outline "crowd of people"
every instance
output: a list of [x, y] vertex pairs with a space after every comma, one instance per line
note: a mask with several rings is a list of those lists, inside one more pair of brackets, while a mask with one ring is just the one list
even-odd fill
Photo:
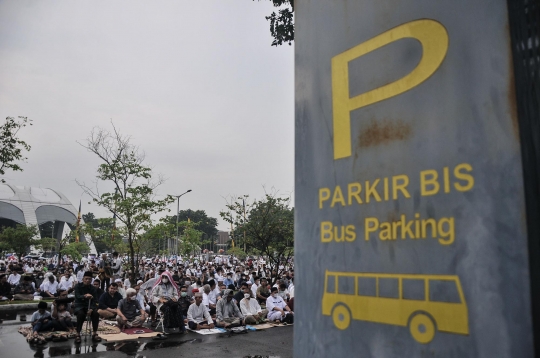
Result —
[[128, 269], [127, 260], [115, 252], [110, 257], [106, 254], [91, 259], [83, 258], [79, 263], [65, 257], [60, 264], [54, 259], [42, 260], [0, 261], [0, 300], [33, 300], [35, 296], [53, 300], [51, 312], [47, 311], [47, 303], [39, 301], [38, 310], [30, 317], [34, 335], [42, 331], [58, 330], [69, 331], [75, 335], [75, 341], [80, 343], [80, 336], [84, 321], [91, 321], [93, 341], [100, 341], [97, 331], [100, 320], [114, 321], [122, 329], [140, 327], [147, 322], [150, 327], [162, 328], [164, 332], [186, 332], [186, 327], [192, 330], [209, 329], [216, 327], [229, 328], [245, 325], [255, 325], [267, 322], [294, 323], [294, 261], [283, 262], [271, 272], [263, 257], [240, 260], [232, 256], [221, 255], [210, 259], [205, 255], [185, 261], [160, 257], [141, 258], [135, 270]]

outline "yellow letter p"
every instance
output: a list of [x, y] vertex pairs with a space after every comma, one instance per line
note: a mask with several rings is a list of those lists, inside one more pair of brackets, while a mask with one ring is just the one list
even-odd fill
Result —
[[[413, 88], [420, 84], [432, 75], [438, 68], [444, 59], [448, 48], [448, 35], [446, 29], [439, 23], [433, 20], [423, 19], [406, 23], [385, 32], [334, 57], [331, 62], [332, 73], [334, 150], [334, 159], [350, 157], [352, 152], [351, 137], [350, 112], [377, 102], [396, 96]], [[396, 81], [351, 98], [349, 92], [349, 76], [348, 65], [351, 60], [355, 59], [391, 43], [406, 38], [414, 38], [421, 43], [423, 51], [422, 57], [417, 67], [404, 77]]]

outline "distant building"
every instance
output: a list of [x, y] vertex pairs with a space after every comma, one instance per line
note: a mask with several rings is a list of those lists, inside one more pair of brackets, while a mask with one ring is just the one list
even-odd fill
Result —
[[227, 244], [230, 238], [229, 237], [229, 232], [222, 231], [218, 231], [217, 242], [217, 244]]
[[[13, 227], [17, 224], [36, 225], [42, 229], [45, 224], [51, 227], [50, 235], [58, 240], [62, 238], [66, 224], [71, 229], [75, 228], [78, 214], [77, 210], [63, 194], [53, 189], [19, 186], [7, 184], [0, 184], [0, 227]], [[94, 244], [90, 241], [91, 253], [97, 253]], [[84, 235], [81, 235], [80, 240], [86, 242]], [[84, 223], [81, 217], [81, 225]]]

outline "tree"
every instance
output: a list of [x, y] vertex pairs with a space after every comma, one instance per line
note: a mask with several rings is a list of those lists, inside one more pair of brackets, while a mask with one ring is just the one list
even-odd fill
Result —
[[273, 12], [270, 16], [265, 17], [270, 23], [270, 30], [271, 34], [274, 39], [271, 45], [274, 46], [282, 45], [284, 43], [288, 43], [290, 46], [294, 39], [294, 0], [271, 0], [275, 8], [280, 8], [277, 13]]
[[114, 218], [96, 218], [93, 213], [90, 212], [82, 215], [85, 224], [82, 229], [86, 236], [89, 236], [95, 246], [97, 251], [101, 253], [109, 251], [110, 252], [114, 251], [115, 242], [122, 241], [120, 236], [118, 236], [119, 233], [114, 231]]
[[[123, 226], [117, 230], [123, 233], [122, 237], [126, 237], [129, 250], [130, 264], [132, 272], [135, 272], [136, 265], [135, 260], [135, 252], [138, 245], [137, 241], [143, 231], [151, 226], [151, 215], [164, 211], [175, 199], [170, 194], [160, 200], [155, 200], [155, 190], [164, 180], [160, 175], [154, 182], [151, 168], [144, 164], [145, 155], [137, 147], [130, 143], [130, 138], [120, 134], [113, 125], [112, 133], [100, 128], [94, 128], [83, 146], [90, 152], [94, 154], [102, 161], [97, 170], [95, 188], [88, 187], [85, 183], [77, 182], [87, 195], [91, 196], [94, 202], [108, 210]], [[111, 187], [113, 191], [102, 192], [99, 185]]]
[[233, 247], [235, 248], [230, 248], [227, 250], [227, 254], [229, 255], [233, 255], [236, 257], [241, 260], [245, 260], [245, 259], [247, 256], [247, 254], [241, 249], [237, 247]]
[[15, 252], [19, 257], [23, 257], [26, 252], [28, 252], [29, 248], [34, 245], [38, 246], [40, 242], [34, 239], [38, 234], [38, 230], [37, 226], [33, 225], [17, 225], [15, 228], [11, 227], [4, 228], [0, 236], [0, 242], [3, 242], [7, 247]]
[[80, 261], [84, 254], [88, 253], [91, 250], [86, 242], [69, 242], [60, 252], [61, 254], [70, 256], [73, 260], [78, 261]]
[[[24, 141], [17, 137], [19, 130], [29, 125], [32, 126], [32, 120], [30, 120], [26, 117], [19, 116], [17, 121], [12, 117], [7, 117], [5, 123], [0, 128], [0, 175], [4, 176], [6, 170], [10, 169], [14, 171], [20, 171], [24, 170], [15, 161], [25, 161], [27, 158], [23, 156], [23, 150], [30, 151], [31, 147]], [[0, 182], [5, 183], [5, 179], [1, 178]]]
[[202, 231], [196, 230], [197, 223], [189, 221], [183, 221], [178, 224], [182, 231], [183, 232], [180, 243], [180, 249], [181, 255], [185, 257], [193, 254], [200, 249], [201, 243]]
[[[209, 217], [204, 210], [194, 210], [188, 209], [186, 210], [180, 210], [178, 216], [178, 222], [185, 221], [190, 221], [196, 224], [196, 228], [203, 233], [209, 238], [213, 238], [217, 236], [218, 231], [217, 227], [218, 223], [217, 218]], [[173, 225], [175, 229], [176, 227], [177, 215], [167, 215], [163, 220], [168, 223]], [[183, 228], [179, 226], [179, 235], [183, 234]], [[176, 236], [174, 231], [174, 236]]]
[[243, 204], [247, 196], [241, 197], [233, 201], [226, 205], [227, 210], [220, 213], [222, 218], [236, 227], [234, 231], [237, 238], [241, 237], [242, 233], [245, 232], [246, 242], [248, 251], [256, 252], [266, 257], [267, 263], [272, 273], [271, 278], [273, 284], [284, 271], [278, 267], [291, 259], [294, 253], [294, 209], [289, 207], [290, 198], [281, 198], [274, 194], [266, 194], [264, 199], [256, 200], [252, 203], [248, 205]]
[[[181, 256], [190, 256], [196, 251], [198, 251], [203, 243], [202, 241], [203, 231], [198, 230], [200, 223], [189, 220], [183, 220], [178, 223], [178, 232], [180, 232], [178, 246], [178, 251]], [[173, 239], [177, 237], [176, 216], [173, 222], [171, 215], [161, 219], [159, 223], [149, 228], [143, 236], [146, 239], [147, 247], [155, 252], [159, 252], [160, 254], [164, 254], [164, 248], [159, 251], [161, 240], [166, 239]]]
[[48, 237], [44, 237], [40, 239], [39, 244], [41, 248], [42, 248], [44, 252], [51, 252], [55, 249], [57, 245], [57, 240], [54, 238]]
[[147, 253], [152, 254], [164, 254], [163, 250], [165, 239], [170, 238], [174, 236], [176, 232], [176, 226], [170, 223], [166, 218], [162, 218], [158, 224], [154, 224], [147, 229], [145, 233], [140, 236], [145, 240], [147, 247], [146, 246]]

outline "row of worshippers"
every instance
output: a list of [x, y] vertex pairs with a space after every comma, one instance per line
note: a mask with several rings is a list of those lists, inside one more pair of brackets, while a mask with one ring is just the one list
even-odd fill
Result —
[[[156, 280], [141, 291], [141, 281], [133, 288], [128, 289], [127, 300], [122, 298], [118, 292], [116, 282], [110, 285], [107, 292], [101, 295], [97, 309], [98, 317], [111, 320], [115, 317], [120, 327], [140, 327], [145, 320], [147, 314], [151, 315], [155, 327], [157, 311], [162, 316], [164, 329], [168, 331], [185, 331], [185, 320], [191, 329], [211, 328], [215, 325], [226, 328], [246, 324], [254, 324], [263, 323], [268, 319], [275, 321], [292, 322], [292, 311], [282, 297], [278, 295], [278, 290], [275, 286], [265, 303], [267, 308], [263, 310], [250, 288], [245, 286], [240, 293], [241, 297], [234, 298], [233, 291], [225, 288], [217, 300], [215, 307], [205, 304], [204, 299], [204, 294], [196, 289], [192, 291], [194, 299], [187, 295], [188, 286], [178, 287], [169, 272], [163, 271]], [[215, 308], [215, 315], [211, 314]], [[212, 286], [216, 285], [212, 281]], [[143, 291], [147, 291], [146, 296]]]
[[[22, 280], [18, 280], [15, 286], [11, 284], [5, 274], [0, 275], [0, 301], [11, 300], [33, 300], [35, 296], [40, 296], [44, 298], [57, 298], [61, 292], [65, 291], [69, 294], [73, 293], [77, 281], [71, 273], [67, 272], [59, 280], [51, 273], [45, 274], [45, 278], [37, 288], [31, 276], [25, 275]], [[117, 289], [124, 299], [126, 296], [126, 291], [123, 286], [123, 281], [120, 279], [115, 279]], [[103, 291], [100, 287], [100, 281], [98, 278], [92, 278], [92, 284], [98, 288], [98, 294], [102, 295]]]
[[[57, 297], [59, 292], [64, 291], [72, 292], [75, 283], [72, 279], [72, 277], [62, 276], [60, 282], [56, 282], [56, 278], [52, 274], [48, 276], [47, 282], [44, 280], [42, 284], [37, 289], [32, 276], [27, 275], [20, 277], [16, 277], [16, 280], [12, 280], [14, 275], [21, 276], [15, 273], [8, 277], [4, 274], [0, 274], [0, 300], [33, 300], [34, 295], [40, 295], [43, 297]], [[54, 295], [50, 294], [54, 291]]]
[[[199, 289], [211, 279], [218, 281], [220, 290], [222, 282], [227, 288], [238, 290], [243, 283], [251, 281], [254, 292], [262, 284], [258, 279], [270, 275], [275, 276], [275, 270], [271, 272], [269, 268], [265, 266], [265, 262], [263, 258], [241, 261], [232, 256], [228, 258], [224, 255], [225, 261], [220, 260], [216, 257], [214, 262], [196, 259], [184, 262], [173, 260], [164, 261], [157, 257], [140, 261], [134, 275], [131, 275], [128, 269], [124, 275], [122, 269], [122, 260], [117, 253], [113, 253], [112, 261], [104, 254], [101, 260], [97, 257], [93, 260], [83, 259], [80, 263], [64, 258], [64, 262], [55, 264], [54, 260], [48, 260], [50, 264], [42, 269], [48, 269], [49, 272], [34, 272], [36, 295], [41, 293], [39, 289], [43, 275], [55, 274], [60, 275], [61, 281], [64, 281], [64, 274], [70, 273], [71, 288], [70, 293], [73, 289], [73, 285], [82, 280], [82, 274], [86, 271], [93, 271], [96, 276], [101, 269], [110, 268], [114, 277], [110, 280], [100, 275], [101, 289], [106, 289], [111, 282], [122, 277], [124, 280], [123, 285], [127, 290], [131, 285], [130, 281], [141, 279], [147, 281], [158, 276], [158, 270], [165, 269], [172, 274], [174, 281], [180, 286], [185, 284]], [[292, 298], [294, 294], [291, 279], [294, 275], [294, 261], [288, 261], [281, 264], [279, 268], [282, 278], [288, 289]], [[21, 276], [15, 271], [9, 269], [5, 272], [13, 274], [7, 279], [14, 285]], [[14, 269], [19, 268], [23, 265], [31, 267], [30, 260], [23, 259], [20, 264], [8, 265]], [[187, 292], [191, 292], [189, 286]], [[117, 272], [116, 267], [120, 268]]]
[[[168, 271], [163, 271], [154, 286], [150, 294], [153, 299], [161, 303], [165, 309], [157, 307], [164, 314], [165, 322], [164, 326], [170, 328], [167, 319], [168, 315], [173, 317], [173, 325], [179, 323], [182, 327], [184, 315], [190, 329], [200, 329], [211, 328], [215, 325], [226, 328], [246, 324], [255, 324], [265, 322], [267, 318], [272, 321], [278, 321], [292, 323], [293, 319], [293, 312], [278, 293], [278, 287], [273, 287], [265, 303], [267, 309], [262, 309], [250, 288], [245, 286], [235, 300], [233, 289], [225, 289], [218, 294], [215, 287], [215, 283], [211, 279], [208, 285], [203, 286], [203, 292], [193, 288], [194, 301], [190, 304], [186, 314], [182, 314], [182, 310], [175, 311], [174, 308], [180, 298], [187, 298], [187, 286], [182, 286], [178, 297], [178, 287]], [[215, 319], [211, 318], [215, 309]], [[215, 304], [212, 298], [216, 298]]]
[[[97, 333], [100, 315], [101, 297], [105, 300], [110, 293], [103, 293], [100, 298], [98, 291], [99, 287], [99, 282], [94, 282], [93, 273], [91, 271], [84, 273], [82, 281], [75, 286], [74, 291], [74, 300], [73, 304], [69, 304], [59, 303], [55, 300], [52, 305], [53, 309], [52, 314], [46, 311], [47, 305], [44, 301], [38, 304], [38, 310], [32, 315], [31, 322], [35, 337], [40, 331], [63, 330], [73, 330], [73, 324], [72, 319], [74, 315], [76, 319], [75, 330], [76, 335], [75, 342], [80, 344], [81, 340], [80, 334], [84, 323], [88, 318], [92, 324], [92, 340], [97, 342], [102, 340]], [[115, 311], [116, 315], [116, 319], [121, 329], [128, 327], [136, 327], [142, 325], [146, 317], [144, 312], [136, 299], [136, 289], [127, 289], [125, 298], [120, 297]], [[110, 285], [114, 290], [113, 294], [118, 294], [117, 289], [118, 284], [114, 283]], [[67, 290], [61, 293], [67, 297]]]

